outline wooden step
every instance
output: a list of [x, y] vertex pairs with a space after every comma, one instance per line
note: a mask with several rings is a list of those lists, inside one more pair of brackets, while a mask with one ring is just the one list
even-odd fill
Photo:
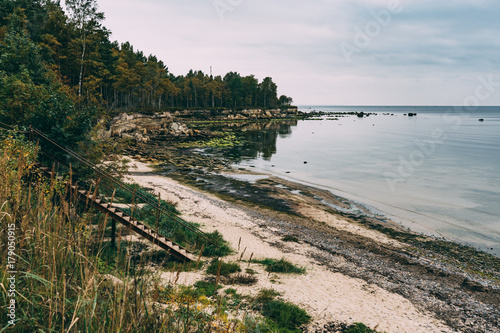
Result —
[[[69, 184], [70, 187], [82, 196], [79, 197], [83, 200], [87, 200], [90, 199], [92, 203], [101, 211], [107, 214], [111, 214], [110, 216], [115, 220], [125, 225], [138, 233], [142, 236], [156, 244], [173, 255], [179, 258], [195, 262], [196, 258], [186, 250], [160, 234], [158, 232], [133, 218], [116, 207], [113, 207], [112, 204], [94, 195], [95, 192], [90, 192], [80, 188], [74, 184]], [[54, 177], [58, 179], [57, 173], [48, 168], [44, 167], [41, 170], [50, 175], [50, 177]], [[136, 228], [132, 228], [133, 225]]]

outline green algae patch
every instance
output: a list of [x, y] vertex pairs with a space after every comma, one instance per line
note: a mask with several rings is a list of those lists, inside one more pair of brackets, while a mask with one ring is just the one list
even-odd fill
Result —
[[232, 147], [237, 145], [241, 145], [243, 142], [239, 139], [238, 139], [236, 135], [232, 134], [228, 134], [221, 137], [209, 138], [211, 139], [178, 143], [176, 146], [180, 148], [221, 148]]

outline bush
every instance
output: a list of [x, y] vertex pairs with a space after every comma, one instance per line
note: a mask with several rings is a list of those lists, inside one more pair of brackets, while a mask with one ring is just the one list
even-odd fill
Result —
[[[231, 263], [226, 263], [222, 261], [217, 260], [213, 260], [207, 269], [207, 274], [215, 275], [219, 274], [221, 276], [228, 276], [233, 273], [240, 272], [241, 272], [241, 268], [240, 268], [239, 264], [230, 262]], [[219, 268], [219, 263], [220, 265], [220, 271]]]
[[258, 279], [256, 276], [248, 274], [236, 274], [236, 275], [225, 278], [223, 281], [224, 284], [243, 285], [253, 285], [257, 283]]
[[216, 286], [215, 282], [209, 281], [197, 281], [194, 285], [194, 286], [199, 293], [208, 297], [214, 296], [217, 290], [221, 288], [221, 286]]
[[301, 332], [299, 327], [310, 322], [311, 318], [306, 312], [306, 311], [293, 304], [276, 300], [266, 303], [263, 307], [262, 314], [266, 317], [272, 320], [277, 326], [280, 331], [286, 331], [281, 329], [285, 329], [292, 332]]
[[248, 314], [246, 314], [241, 325], [239, 329], [239, 331], [249, 333], [254, 333], [271, 332], [273, 331], [271, 326], [265, 319], [261, 318], [256, 318]]
[[[213, 243], [193, 231], [193, 229], [199, 229], [199, 225], [191, 222], [186, 222], [189, 227], [182, 224], [177, 220], [178, 215], [180, 214], [174, 205], [166, 201], [158, 199], [149, 189], [142, 187], [137, 184], [131, 184], [127, 190], [119, 187], [115, 189], [114, 185], [105, 184], [101, 184], [103, 194], [110, 197], [115, 193], [115, 197], [114, 202], [131, 204], [133, 200], [135, 204], [143, 204], [148, 201], [151, 203], [135, 207], [132, 214], [131, 206], [120, 209], [125, 213], [144, 223], [154, 229], [159, 228], [159, 233], [163, 236], [171, 240], [195, 254], [197, 254], [203, 249], [203, 255], [209, 257], [230, 255], [231, 251], [229, 244], [218, 231], [213, 232], [206, 235], [213, 240]], [[160, 213], [159, 215], [155, 204], [159, 204], [169, 214]]]
[[298, 243], [299, 241], [299, 240], [296, 236], [290, 235], [288, 235], [282, 238], [282, 240], [286, 242], [294, 242]]
[[225, 291], [226, 294], [229, 295], [235, 295], [237, 294], [237, 290], [233, 288], [227, 288]]
[[346, 329], [344, 332], [345, 333], [376, 333], [376, 331], [369, 328], [365, 325], [362, 323], [355, 323], [346, 328], [348, 329]]
[[265, 288], [260, 290], [255, 300], [258, 303], [263, 303], [261, 304], [267, 303], [275, 299], [275, 297], [280, 295], [280, 293], [273, 289], [267, 289]]
[[218, 231], [214, 231], [214, 232], [206, 234], [210, 237], [215, 241], [216, 245], [209, 243], [200, 237], [199, 241], [206, 245], [205, 246], [202, 255], [208, 257], [220, 256], [220, 257], [229, 255], [232, 251], [228, 243]]
[[270, 272], [283, 273], [304, 274], [307, 269], [296, 266], [283, 258], [279, 260], [267, 258], [263, 260], [252, 260], [252, 262], [258, 263], [262, 264], [266, 266], [266, 271]]

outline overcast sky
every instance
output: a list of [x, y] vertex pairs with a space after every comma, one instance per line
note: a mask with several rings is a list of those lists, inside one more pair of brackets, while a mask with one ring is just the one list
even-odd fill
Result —
[[243, 76], [254, 74], [260, 80], [270, 75], [278, 86], [278, 93], [292, 96], [296, 105], [462, 105], [469, 102], [484, 105], [500, 105], [500, 3], [496, 0], [260, 0], [98, 0], [99, 9], [106, 14], [105, 26], [112, 31], [111, 39], [121, 43], [127, 41], [146, 54], [153, 54], [165, 62], [170, 72], [176, 75], [185, 74], [192, 69], [209, 73], [212, 65], [214, 75], [223, 75], [229, 71], [237, 71]]

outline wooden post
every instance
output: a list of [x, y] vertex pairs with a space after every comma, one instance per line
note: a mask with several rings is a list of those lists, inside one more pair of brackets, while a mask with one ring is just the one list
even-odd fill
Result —
[[116, 223], [115, 219], [112, 219], [111, 234], [111, 245], [113, 249], [116, 249]]
[[[116, 222], [114, 218], [112, 218], [111, 235], [111, 245], [113, 249], [116, 249]], [[109, 209], [113, 208], [112, 207], [116, 192], [116, 189], [114, 189], [111, 200], [109, 205]]]

